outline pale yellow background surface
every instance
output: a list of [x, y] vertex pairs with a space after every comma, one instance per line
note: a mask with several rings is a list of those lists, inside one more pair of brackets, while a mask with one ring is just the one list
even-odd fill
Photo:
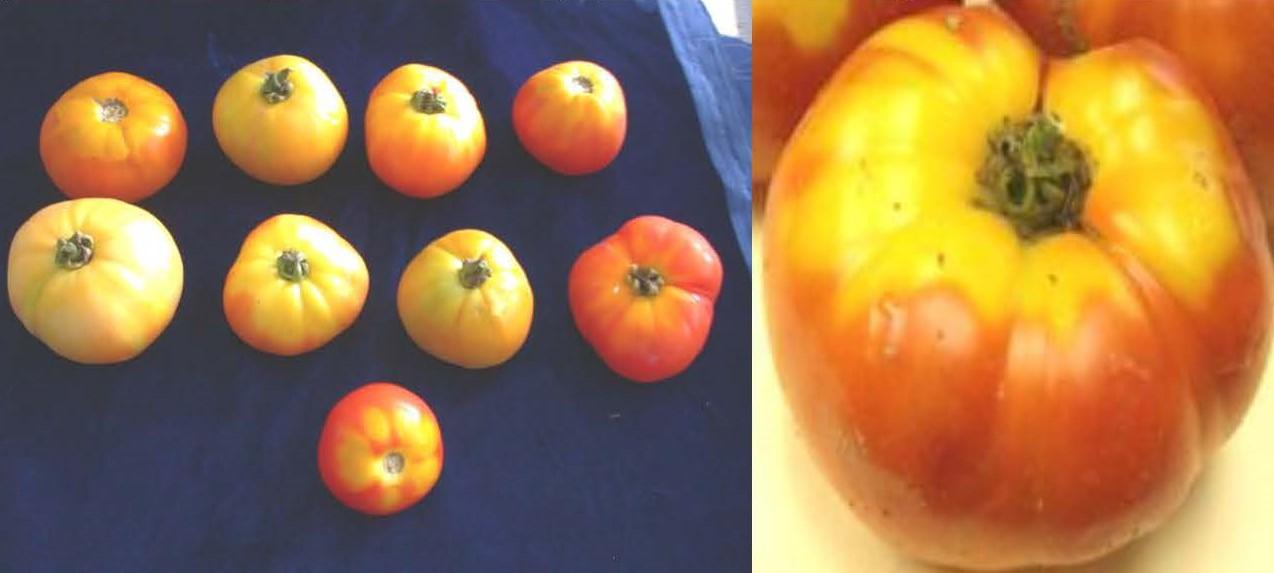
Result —
[[[844, 572], [861, 573], [934, 573], [950, 570], [918, 564], [876, 539], [840, 500], [816, 469], [799, 438], [776, 380], [770, 353], [761, 295], [763, 289], [760, 221], [754, 221], [753, 251], [752, 434], [752, 515], [753, 571], [792, 573]], [[1163, 527], [1135, 543], [1093, 564], [1053, 571], [1069, 573], [1274, 573], [1274, 371], [1267, 368], [1262, 388], [1240, 429], [1210, 462], [1182, 509]]]

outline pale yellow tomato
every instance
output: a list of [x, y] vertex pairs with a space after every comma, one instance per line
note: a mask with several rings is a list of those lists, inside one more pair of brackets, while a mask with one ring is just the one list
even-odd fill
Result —
[[8, 292], [13, 310], [26, 329], [63, 357], [86, 364], [116, 363], [135, 357], [155, 341], [173, 318], [183, 287], [183, 263], [172, 237], [160, 221], [142, 208], [111, 198], [85, 198], [60, 202], [40, 210], [18, 229], [11, 245], [8, 270]]

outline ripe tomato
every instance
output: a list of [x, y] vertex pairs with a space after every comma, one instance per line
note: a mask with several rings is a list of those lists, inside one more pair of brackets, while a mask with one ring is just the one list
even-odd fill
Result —
[[1202, 82], [1216, 102], [1257, 188], [1261, 192], [1266, 218], [1274, 217], [1274, 110], [1268, 94], [1274, 91], [1274, 34], [1274, 0], [1160, 0], [1149, 8], [1145, 2], [1125, 0], [1000, 0], [1000, 4], [1052, 53], [1066, 55], [1138, 37], [1155, 41], [1177, 54], [1192, 74]]
[[439, 478], [443, 462], [443, 444], [439, 426], [432, 410], [419, 396], [395, 384], [378, 382], [365, 385], [344, 396], [330, 411], [319, 439], [317, 456], [320, 475], [326, 486], [339, 501], [353, 509], [370, 515], [385, 515], [398, 512], [416, 503], [432, 489]]
[[410, 337], [422, 349], [441, 360], [467, 368], [483, 368], [503, 363], [513, 356], [523, 344], [529, 332], [533, 311], [533, 295], [525, 273], [510, 250], [497, 238], [483, 231], [465, 229], [452, 232], [430, 243], [408, 264], [400, 280], [397, 297], [399, 315]]
[[[757, 0], [754, 6], [753, 124], [752, 137], [754, 185], [762, 192], [786, 140], [822, 84], [842, 60], [871, 32], [900, 16], [954, 0], [833, 0], [793, 2], [778, 0]], [[757, 204], [763, 201], [763, 195], [758, 195]]]
[[162, 88], [139, 77], [121, 72], [106, 72], [81, 81], [61, 96], [48, 111], [42, 124], [40, 136], [40, 154], [46, 170], [56, 186], [68, 197], [111, 197], [132, 202], [139, 201], [153, 194], [170, 182], [181, 167], [187, 146], [187, 129], [185, 121], [176, 103]]
[[172, 237], [162, 223], [144, 209], [110, 198], [84, 198], [57, 203], [41, 209], [19, 228], [11, 244], [8, 268], [8, 289], [11, 306], [24, 327], [60, 356], [85, 364], [119, 363], [139, 355], [164, 331], [174, 315], [183, 287], [183, 263]]
[[265, 182], [278, 185], [296, 185], [314, 180], [327, 171], [337, 159], [345, 143], [348, 127], [347, 111], [341, 95], [325, 73], [309, 60], [293, 55], [276, 55], [249, 64], [230, 76], [219, 90], [214, 101], [213, 120], [214, 133], [222, 150], [233, 163], [253, 177]]
[[392, 71], [375, 88], [371, 94], [365, 116], [367, 154], [371, 168], [385, 184], [408, 196], [426, 198], [439, 196], [457, 188], [471, 175], [483, 158], [486, 147], [486, 134], [482, 116], [473, 97], [461, 81], [441, 69], [420, 64], [407, 64]]
[[224, 311], [231, 328], [244, 342], [261, 351], [284, 356], [293, 356], [319, 348], [349, 327], [360, 314], [368, 292], [369, 278], [364, 261], [352, 245], [325, 224], [305, 215], [281, 214], [268, 219], [255, 228], [247, 237], [227, 276], [223, 294]]
[[594, 63], [581, 61], [570, 61], [551, 66], [535, 74], [522, 85], [515, 98], [512, 115], [515, 132], [527, 151], [544, 165], [564, 175], [581, 175], [599, 171], [611, 163], [620, 151], [626, 134], [627, 116], [624, 94], [618, 81], [609, 71]]
[[1137, 40], [1045, 64], [1029, 39], [998, 9], [971, 7], [933, 10], [882, 29], [849, 58], [823, 89], [785, 150], [774, 175], [764, 232], [766, 295], [775, 362], [795, 418], [832, 483], [866, 523], [890, 541], [922, 559], [963, 567], [1002, 568], [1079, 562], [1107, 553], [1163, 522], [1182, 503], [1203, 462], [1239, 424], [1258, 384], [1268, 344], [1271, 270], [1260, 210], [1229, 136], [1207, 100], [1169, 52]]
[[636, 382], [654, 382], [664, 380], [685, 370], [703, 349], [711, 326], [715, 301], [721, 288], [722, 268], [718, 255], [706, 239], [692, 227], [658, 216], [640, 216], [626, 222], [618, 231], [582, 253], [573, 265], [569, 279], [569, 298], [572, 315], [584, 339], [588, 341], [612, 370]]

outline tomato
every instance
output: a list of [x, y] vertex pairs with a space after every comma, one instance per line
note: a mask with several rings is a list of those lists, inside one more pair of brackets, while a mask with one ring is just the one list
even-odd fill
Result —
[[473, 97], [461, 81], [441, 69], [420, 64], [407, 64], [392, 71], [375, 88], [371, 94], [365, 116], [367, 154], [371, 168], [385, 184], [408, 196], [426, 198], [435, 197], [452, 191], [468, 179], [483, 158], [486, 147], [486, 134], [482, 116]]
[[228, 78], [219, 90], [214, 101], [213, 114], [214, 133], [222, 150], [233, 163], [254, 178], [276, 185], [296, 185], [314, 180], [327, 171], [337, 159], [345, 144], [348, 128], [347, 111], [341, 95], [326, 74], [309, 60], [293, 55], [277, 55], [259, 60], [242, 68]]
[[183, 162], [187, 144], [187, 126], [177, 104], [162, 88], [139, 77], [121, 72], [106, 72], [81, 81], [61, 96], [48, 111], [40, 129], [40, 155], [46, 170], [56, 186], [68, 197], [110, 197], [132, 202], [140, 201], [161, 189], [175, 177]]
[[533, 295], [525, 273], [507, 246], [494, 236], [479, 230], [465, 229], [452, 232], [430, 243], [408, 264], [399, 282], [397, 298], [399, 315], [408, 334], [420, 348], [444, 361], [467, 368], [485, 368], [505, 362], [517, 352], [526, 340], [532, 322]]
[[1268, 95], [1274, 88], [1274, 47], [1274, 0], [1160, 0], [1149, 10], [1144, 2], [1131, 0], [1001, 0], [1000, 5], [1013, 16], [1052, 53], [1066, 55], [1129, 39], [1143, 37], [1157, 42], [1177, 54], [1215, 100], [1262, 198], [1266, 219], [1274, 217], [1274, 110]]
[[714, 305], [721, 288], [722, 268], [719, 257], [706, 238], [689, 226], [658, 216], [640, 216], [626, 222], [618, 231], [582, 253], [572, 267], [569, 278], [569, 303], [576, 324], [580, 332], [612, 370], [631, 380], [644, 383], [661, 381], [684, 371], [702, 350], [711, 327]]
[[246, 238], [238, 257], [229, 270], [223, 292], [223, 304], [227, 320], [232, 329], [244, 342], [261, 351], [284, 356], [294, 356], [319, 348], [349, 327], [359, 315], [366, 299], [369, 283], [367, 267], [355, 248], [328, 226], [308, 216], [295, 214], [282, 214], [271, 217], [256, 227]]
[[1207, 99], [1170, 53], [1145, 40], [1124, 43], [1046, 64], [1027, 36], [999, 11], [987, 6], [934, 10], [890, 25], [868, 40], [832, 77], [789, 142], [775, 173], [763, 232], [767, 311], [776, 367], [794, 416], [822, 469], [863, 521], [896, 545], [925, 560], [975, 569], [1071, 563], [1096, 558], [1157, 527], [1180, 506], [1203, 463], [1239, 424], [1257, 387], [1268, 346], [1271, 270], [1260, 208], [1227, 131]]
[[11, 306], [24, 327], [56, 353], [77, 363], [102, 364], [122, 362], [138, 355], [157, 339], [173, 318], [183, 287], [183, 263], [172, 237], [160, 221], [142, 208], [111, 198], [86, 198], [60, 202], [41, 209], [19, 228], [11, 244], [8, 267], [8, 289]]
[[318, 466], [323, 482], [338, 500], [353, 509], [370, 515], [385, 515], [398, 512], [418, 502], [433, 488], [439, 478], [443, 462], [443, 444], [439, 426], [433, 411], [419, 396], [395, 384], [378, 382], [365, 385], [344, 396], [332, 409], [325, 422], [318, 444]]
[[[762, 193], [785, 142], [820, 87], [841, 61], [868, 35], [881, 26], [903, 15], [952, 0], [833, 0], [790, 2], [779, 0], [757, 0], [754, 6], [753, 120], [752, 137], [754, 186]], [[757, 194], [757, 204], [763, 201], [763, 195]]]
[[599, 171], [611, 163], [619, 153], [626, 135], [627, 113], [623, 91], [617, 79], [606, 69], [594, 63], [582, 61], [570, 61], [551, 66], [536, 73], [521, 86], [515, 98], [512, 114], [514, 129], [522, 144], [533, 157], [556, 172], [566, 175], [582, 175]]

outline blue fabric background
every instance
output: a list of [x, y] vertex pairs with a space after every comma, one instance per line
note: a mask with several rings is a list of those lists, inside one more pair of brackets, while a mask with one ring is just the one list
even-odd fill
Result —
[[[175, 237], [186, 264], [185, 290], [173, 324], [143, 356], [123, 364], [90, 368], [59, 359], [25, 331], [8, 309], [0, 315], [0, 570], [32, 571], [739, 571], [749, 566], [749, 277], [731, 225], [721, 174], [740, 167], [716, 151], [710, 159], [691, 94], [658, 5], [613, 2], [257, 3], [148, 7], [10, 1], [0, 5], [0, 233], [6, 240], [35, 210], [62, 199], [43, 171], [38, 155], [38, 127], [48, 107], [63, 91], [86, 76], [113, 69], [134, 72], [164, 87], [180, 104], [191, 131], [185, 166], [171, 185], [141, 205], [161, 218]], [[714, 326], [703, 354], [686, 373], [661, 385], [630, 385], [607, 370], [576, 332], [565, 300], [567, 272], [577, 254], [637, 214], [659, 213], [698, 227], [721, 253], [726, 273]], [[278, 212], [308, 213], [330, 224], [360, 250], [371, 272], [371, 293], [357, 324], [322, 349], [293, 359], [254, 352], [232, 335], [221, 312], [221, 283], [244, 237], [257, 223]], [[473, 373], [443, 364], [415, 348], [397, 320], [394, 295], [402, 267], [424, 244], [452, 229], [468, 226], [488, 229], [510, 245], [529, 275], [537, 300], [533, 331], [519, 355], [502, 367]], [[352, 124], [345, 152], [327, 176], [299, 188], [275, 188], [252, 180], [226, 161], [211, 135], [210, 112], [216, 89], [239, 66], [280, 51], [305, 55], [327, 71], [345, 98]], [[316, 473], [315, 445], [327, 411], [344, 393], [375, 379], [395, 381], [425, 397], [439, 415], [448, 455], [439, 485], [421, 504], [390, 518], [368, 518], [331, 499]], [[470, 182], [444, 198], [420, 202], [400, 196], [379, 183], [366, 166], [361, 118], [370, 89], [390, 69], [412, 60], [438, 65], [460, 77], [475, 95], [486, 118], [490, 148]], [[591, 58], [612, 70], [625, 86], [630, 116], [629, 138], [615, 164], [593, 176], [565, 179], [540, 166], [521, 149], [510, 127], [511, 100], [522, 81], [543, 66], [570, 58]], [[703, 34], [706, 16], [679, 23]], [[708, 128], [713, 148], [722, 149], [721, 133]]]

